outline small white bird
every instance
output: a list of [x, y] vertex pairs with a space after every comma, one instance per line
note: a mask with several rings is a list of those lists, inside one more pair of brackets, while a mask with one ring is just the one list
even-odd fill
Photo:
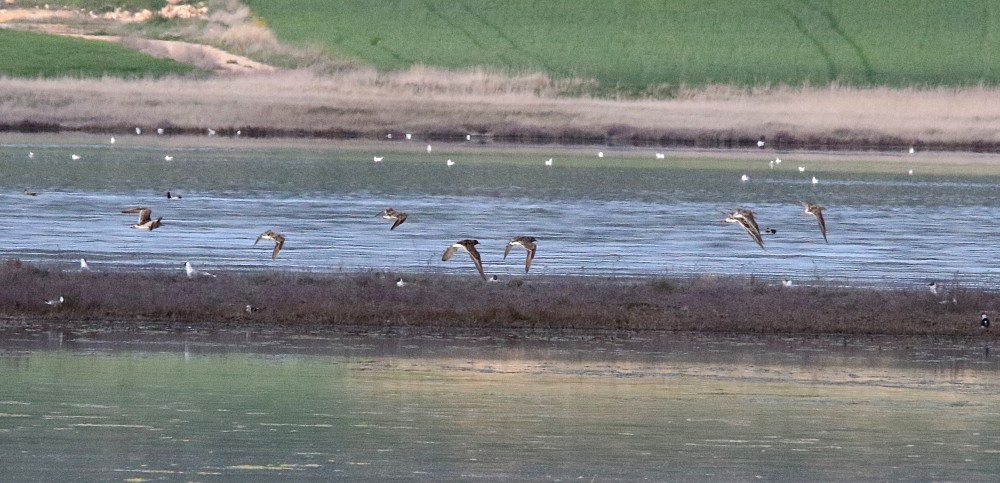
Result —
[[235, 136], [236, 134], [236, 138], [237, 137], [241, 136], [241, 130], [237, 130]]
[[745, 182], [750, 180], [748, 179], [750, 179], [748, 175], [744, 174], [741, 177], [741, 181]]
[[757, 141], [757, 147], [759, 148], [763, 148], [765, 145], [765, 141], [762, 139], [761, 139]]
[[407, 140], [411, 140], [412, 139], [412, 135], [411, 133], [407, 133], [406, 132], [405, 137]]
[[655, 155], [656, 159], [665, 159], [665, 154], [663, 153], [656, 153]]
[[805, 167], [803, 166], [799, 166], [798, 168], [799, 172], [803, 172], [805, 171]]
[[208, 272], [194, 269], [190, 262], [185, 262], [185, 271], [188, 278], [203, 277], [215, 277], [217, 276]]
[[909, 175], [913, 175], [913, 169], [909, 169], [908, 173]]
[[110, 139], [110, 144], [115, 144], [116, 140], [115, 137], [112, 136]]
[[553, 166], [553, 158], [549, 158], [549, 159], [545, 161], [545, 166]]
[[386, 135], [387, 139], [392, 139], [393, 137], [392, 133], [389, 133]]
[[141, 135], [142, 131], [143, 130], [139, 127], [136, 127], [135, 130], [135, 134], [137, 135]]
[[72, 160], [80, 160], [81, 158], [82, 157], [76, 154], [72, 154], [71, 157]]
[[165, 155], [164, 158], [165, 161], [173, 161], [174, 159], [174, 157], [170, 155]]
[[34, 158], [34, 154], [33, 152], [29, 152], [28, 155], [29, 159]]
[[792, 280], [788, 279], [786, 279], [782, 281], [782, 286], [785, 287], [792, 287], [793, 285]]
[[938, 293], [937, 287], [935, 282], [933, 281], [928, 284], [928, 288], [931, 293], [935, 295], [939, 294]]
[[383, 161], [384, 157], [385, 156], [378, 157], [380, 156], [373, 156], [373, 161], [376, 163]]
[[401, 279], [397, 280], [396, 285], [398, 287], [403, 287], [407, 285], [407, 283], [403, 278], [399, 278]]
[[769, 164], [769, 168], [773, 169], [775, 165], [775, 163], [774, 161], [770, 161]]
[[597, 155], [599, 158], [603, 158], [604, 157], [604, 153], [601, 151], [599, 151]]
[[913, 154], [915, 153], [915, 149], [912, 145], [909, 149], [909, 154]]
[[469, 141], [471, 140], [471, 134], [467, 134], [466, 136], [466, 140]]
[[449, 158], [446, 162], [447, 167], [448, 166], [452, 166], [455, 165], [455, 162], [450, 159]]
[[818, 182], [818, 180], [814, 175], [811, 180], [812, 185], [813, 184], [817, 184]]
[[164, 134], [164, 129], [162, 128], [157, 128], [157, 134], [160, 135]]
[[432, 147], [429, 143], [427, 146], [427, 152], [430, 153], [432, 152]]
[[65, 301], [63, 296], [59, 296], [59, 298], [57, 299], [45, 300], [45, 304], [52, 306], [56, 306], [61, 305]]
[[216, 131], [214, 129], [210, 128], [208, 128], [207, 131], [207, 135], [210, 136], [214, 136], [216, 135]]
[[780, 165], [780, 163], [783, 161], [779, 158], [776, 158], [774, 161], [774, 163]]
[[80, 271], [90, 271], [90, 267], [86, 259], [81, 257], [80, 262]]

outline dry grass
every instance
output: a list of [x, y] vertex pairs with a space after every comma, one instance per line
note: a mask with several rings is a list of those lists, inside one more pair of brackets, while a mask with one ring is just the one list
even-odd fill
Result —
[[925, 89], [781, 88], [746, 90], [721, 87], [680, 90], [674, 100], [615, 100], [560, 97], [567, 86], [536, 74], [511, 77], [480, 70], [452, 72], [418, 66], [403, 72], [384, 73], [358, 68], [322, 76], [308, 71], [288, 71], [272, 75], [194, 79], [172, 78], [157, 80], [86, 79], [37, 80], [0, 79], [0, 125], [13, 130], [24, 130], [21, 126], [44, 126], [52, 130], [83, 130], [99, 132], [127, 132], [134, 126], [174, 126], [177, 132], [203, 133], [207, 128], [241, 130], [252, 135], [381, 138], [388, 132], [412, 132], [438, 138], [463, 138], [466, 132], [487, 132], [502, 140], [538, 142], [582, 142], [719, 147], [751, 144], [763, 135], [776, 147], [819, 147], [866, 148], [916, 145], [922, 148], [996, 150], [1000, 147], [1000, 90], [985, 87]]
[[[395, 327], [451, 329], [640, 331], [645, 330], [796, 334], [971, 335], [994, 337], [977, 326], [979, 312], [1000, 304], [1000, 294], [961, 289], [953, 293], [960, 302], [942, 304], [928, 292], [857, 290], [827, 287], [781, 287], [746, 279], [706, 277], [688, 280], [564, 278], [529, 278], [483, 284], [470, 277], [408, 276], [406, 287], [396, 287], [397, 274], [363, 273], [344, 275], [293, 273], [233, 273], [194, 281], [175, 274], [87, 273], [57, 271], [25, 265], [15, 260], [0, 266], [0, 281], [6, 289], [0, 295], [0, 316], [18, 319], [45, 320], [65, 323], [103, 321], [197, 323], [220, 327], [265, 324], [294, 328]], [[42, 301], [64, 295], [65, 304], [53, 308]], [[246, 313], [246, 304], [263, 308], [258, 312]]]

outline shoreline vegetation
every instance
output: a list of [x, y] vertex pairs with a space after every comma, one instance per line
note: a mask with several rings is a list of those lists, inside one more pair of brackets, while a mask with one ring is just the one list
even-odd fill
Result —
[[77, 132], [126, 135], [138, 127], [149, 133], [160, 127], [167, 134], [239, 136], [255, 138], [295, 138], [383, 140], [401, 140], [405, 132], [428, 141], [463, 141], [469, 138], [483, 142], [697, 148], [751, 148], [764, 138], [767, 149], [796, 150], [907, 151], [911, 146], [920, 151], [1000, 152], [1000, 90], [988, 87], [942, 88], [761, 87], [751, 88], [712, 86], [679, 90], [677, 97], [661, 100], [562, 98], [559, 83], [543, 75], [509, 76], [478, 70], [458, 72], [417, 66], [406, 71], [382, 73], [368, 68], [324, 75], [306, 71], [284, 71], [267, 75], [222, 76], [207, 78], [173, 77], [157, 79], [0, 79], [0, 132], [47, 133]]
[[[263, 327], [294, 333], [364, 330], [397, 333], [402, 330], [460, 333], [466, 331], [520, 334], [560, 331], [630, 335], [650, 331], [719, 334], [970, 337], [992, 342], [995, 330], [979, 328], [979, 314], [1000, 305], [1000, 294], [953, 285], [934, 295], [927, 290], [861, 289], [829, 285], [784, 287], [780, 281], [705, 275], [689, 279], [531, 276], [482, 283], [475, 277], [373, 272], [334, 274], [273, 272], [217, 272], [217, 277], [188, 278], [182, 272], [86, 272], [52, 269], [10, 258], [0, 264], [0, 327], [8, 329], [42, 324], [72, 330], [98, 327], [107, 330], [144, 331], [152, 327], [198, 327], [209, 330], [239, 330]], [[407, 282], [402, 288], [396, 284], [401, 277]], [[53, 306], [45, 301], [63, 299]]]

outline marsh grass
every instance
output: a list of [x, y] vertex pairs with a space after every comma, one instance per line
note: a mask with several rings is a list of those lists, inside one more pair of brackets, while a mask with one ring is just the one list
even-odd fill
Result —
[[[1000, 305], [1000, 294], [962, 289], [953, 292], [959, 303], [942, 303], [925, 291], [869, 290], [828, 287], [783, 287], [750, 279], [706, 276], [692, 279], [645, 279], [526, 277], [486, 284], [472, 277], [422, 276], [388, 273], [321, 274], [276, 272], [220, 274], [218, 278], [189, 279], [181, 274], [58, 271], [12, 261], [0, 265], [0, 315], [6, 318], [44, 320], [65, 323], [114, 321], [127, 324], [149, 321], [191, 323], [222, 327], [269, 324], [291, 328], [326, 327], [555, 330], [569, 329], [627, 331], [658, 330], [751, 333], [931, 335], [993, 334], [978, 328], [978, 313]], [[43, 301], [62, 295], [67, 302], [55, 308]], [[403, 288], [395, 285], [400, 276], [409, 282]], [[249, 313], [244, 309], [248, 304], [261, 310]]]
[[171, 133], [205, 134], [207, 128], [258, 137], [295, 137], [384, 139], [387, 133], [411, 132], [424, 139], [464, 141], [466, 134], [482, 134], [487, 141], [699, 147], [751, 147], [764, 135], [770, 148], [863, 149], [904, 150], [912, 145], [918, 149], [1000, 151], [1000, 91], [985, 86], [956, 89], [857, 89], [844, 87], [740, 89], [719, 87], [683, 90], [676, 99], [638, 101], [559, 97], [560, 84], [538, 74], [512, 77], [481, 70], [453, 71], [416, 67], [402, 72], [382, 73], [361, 68], [325, 75], [299, 70], [266, 76], [144, 79], [0, 79], [0, 130], [20, 131], [39, 124], [53, 129], [129, 133], [133, 127], [171, 126]]

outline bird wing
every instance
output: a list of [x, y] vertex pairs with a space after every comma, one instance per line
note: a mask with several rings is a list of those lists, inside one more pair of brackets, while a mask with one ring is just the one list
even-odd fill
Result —
[[479, 252], [476, 249], [474, 245], [466, 245], [463, 247], [467, 250], [483, 280], [485, 281], [487, 278], [484, 272]]
[[399, 212], [397, 213], [396, 214], [396, 220], [392, 226], [391, 225], [390, 231], [393, 230], [400, 225], [407, 219], [407, 214], [405, 213]]
[[537, 247], [533, 242], [530, 247], [526, 246], [527, 250], [528, 250], [525, 263], [525, 271], [527, 274], [529, 270], [534, 257], [536, 253]]
[[147, 208], [144, 208], [139, 211], [139, 219], [137, 223], [138, 225], [142, 225], [150, 221], [151, 215], [151, 209]]
[[751, 216], [750, 219], [744, 216], [737, 219], [743, 227], [747, 232], [761, 248], [764, 248], [763, 241], [759, 229], [756, 225]]
[[825, 221], [821, 210], [816, 210], [814, 214], [817, 219], [819, 226], [821, 232], [825, 242], [828, 243]]
[[272, 253], [272, 260], [276, 259], [283, 246], [285, 240], [284, 236], [280, 234], [274, 237], [275, 242], [275, 246]]
[[447, 248], [442, 257], [442, 261], [448, 261], [458, 249], [462, 245], [454, 244]]
[[509, 254], [509, 253], [513, 246], [517, 243], [517, 239], [516, 238], [509, 241], [505, 248], [504, 257], [505, 260]]

